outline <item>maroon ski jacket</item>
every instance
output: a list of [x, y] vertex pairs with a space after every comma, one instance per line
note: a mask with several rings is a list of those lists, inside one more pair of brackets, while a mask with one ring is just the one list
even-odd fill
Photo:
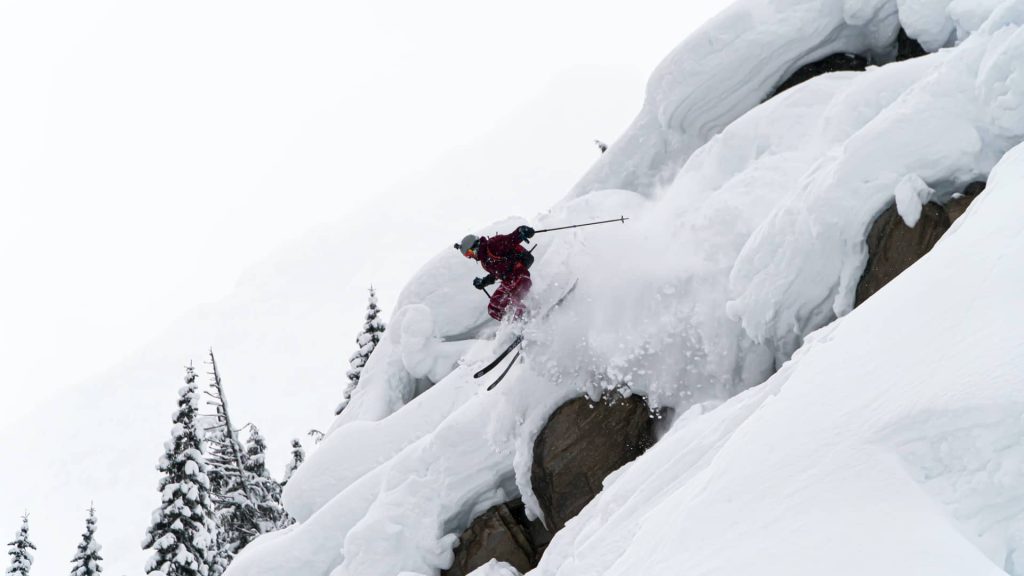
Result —
[[533, 257], [521, 244], [522, 238], [518, 232], [504, 235], [497, 235], [490, 237], [481, 237], [475, 257], [487, 272], [498, 280], [505, 282], [523, 276], [529, 277], [528, 267], [532, 263]]

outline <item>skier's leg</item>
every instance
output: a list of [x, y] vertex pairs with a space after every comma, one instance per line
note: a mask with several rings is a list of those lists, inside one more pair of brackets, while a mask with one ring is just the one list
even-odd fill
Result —
[[509, 283], [502, 282], [492, 295], [489, 303], [488, 310], [489, 315], [496, 320], [501, 321], [504, 315], [505, 310], [509, 303], [510, 296]]
[[532, 286], [532, 281], [529, 275], [523, 275], [514, 279], [509, 286], [509, 293], [507, 306], [509, 311], [513, 314], [513, 318], [516, 320], [522, 319], [526, 311], [523, 301]]

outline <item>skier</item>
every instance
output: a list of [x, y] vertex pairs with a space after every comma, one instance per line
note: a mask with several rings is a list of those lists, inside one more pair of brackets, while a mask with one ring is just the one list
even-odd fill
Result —
[[535, 230], [528, 226], [520, 226], [510, 234], [488, 237], [479, 237], [469, 234], [456, 246], [465, 257], [479, 261], [488, 274], [481, 278], [474, 278], [473, 285], [478, 289], [482, 290], [500, 280], [500, 285], [490, 297], [488, 312], [491, 317], [500, 321], [509, 313], [514, 320], [520, 319], [526, 311], [522, 302], [532, 285], [529, 269], [534, 260], [532, 254], [521, 245], [535, 235]]

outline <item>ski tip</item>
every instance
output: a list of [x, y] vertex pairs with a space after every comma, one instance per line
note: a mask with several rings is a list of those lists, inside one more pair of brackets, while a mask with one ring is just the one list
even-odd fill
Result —
[[505, 377], [516, 363], [522, 353], [520, 349], [513, 357], [511, 361], [493, 383], [489, 385], [486, 389], [486, 391], [490, 391], [494, 389]]

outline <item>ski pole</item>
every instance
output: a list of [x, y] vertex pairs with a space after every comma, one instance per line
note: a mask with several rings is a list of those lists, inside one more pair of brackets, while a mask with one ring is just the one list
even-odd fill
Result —
[[534, 233], [542, 233], [588, 226], [618, 222], [625, 223], [625, 221], [630, 219], [623, 216], [621, 218], [596, 222], [581, 224], [560, 227], [538, 230]]

